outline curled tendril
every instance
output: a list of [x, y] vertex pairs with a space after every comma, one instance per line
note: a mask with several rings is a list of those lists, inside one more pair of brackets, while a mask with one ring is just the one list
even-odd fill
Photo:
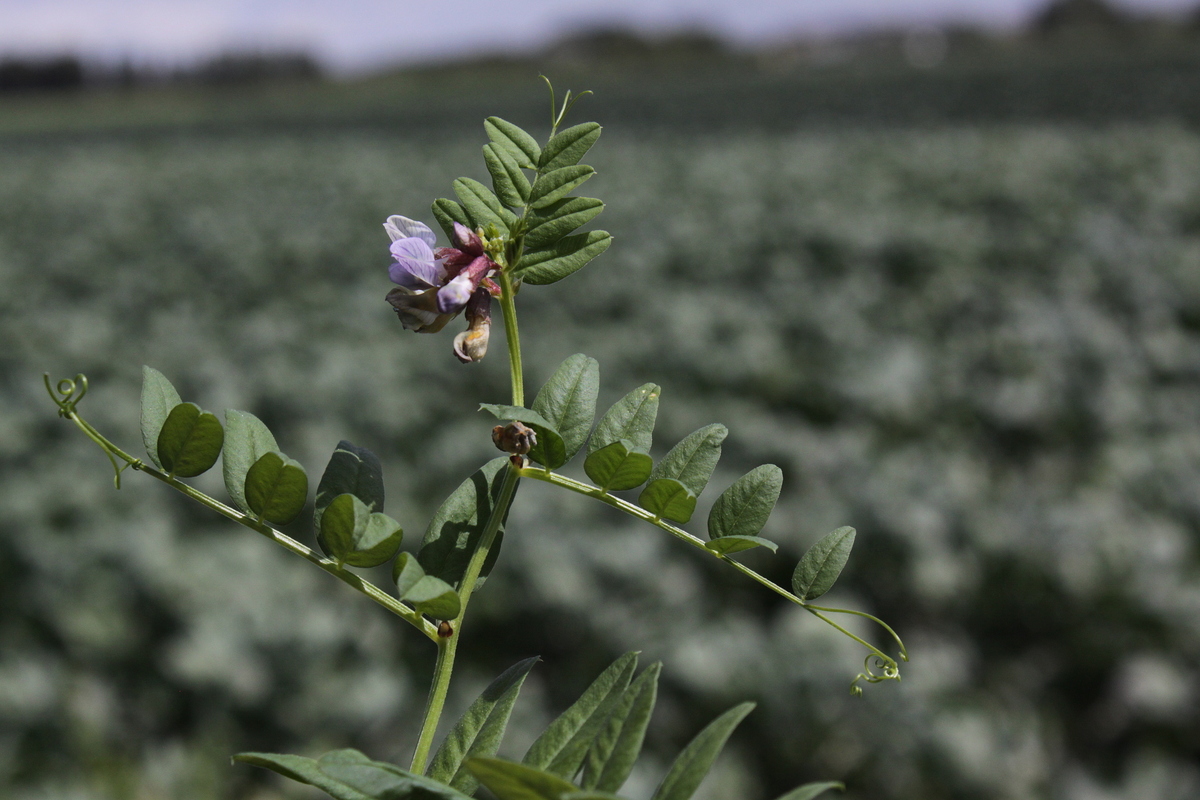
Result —
[[[870, 653], [864, 660], [864, 672], [858, 674], [851, 683], [851, 694], [856, 697], [862, 695], [862, 688], [856, 684], [861, 680], [872, 684], [890, 680], [900, 681], [901, 678], [897, 661], [879, 653]], [[877, 674], [874, 670], [879, 670], [881, 674]]]
[[44, 372], [44, 384], [52, 400], [58, 407], [60, 417], [70, 419], [105, 452], [114, 470], [114, 486], [120, 490], [121, 472], [130, 464], [120, 464], [113, 452], [114, 445], [105, 439], [77, 414], [76, 406], [88, 391], [88, 379], [83, 373], [78, 374], [72, 379], [61, 379], [52, 387], [49, 374]]

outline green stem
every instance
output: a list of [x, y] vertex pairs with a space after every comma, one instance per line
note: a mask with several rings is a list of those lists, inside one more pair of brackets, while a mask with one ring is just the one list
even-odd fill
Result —
[[515, 304], [513, 280], [507, 271], [499, 271], [498, 276], [502, 292], [500, 300], [505, 327], [505, 333], [509, 358], [512, 390], [512, 405], [524, 407], [523, 368]]

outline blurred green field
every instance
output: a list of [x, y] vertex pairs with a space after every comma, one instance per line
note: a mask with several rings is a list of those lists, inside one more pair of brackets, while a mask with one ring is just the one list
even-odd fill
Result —
[[[796, 97], [795, 79], [726, 84], [703, 105], [695, 83], [655, 100], [612, 78], [616, 98], [579, 107], [607, 127], [590, 160], [600, 172], [587, 189], [609, 203], [599, 223], [617, 239], [608, 254], [565, 282], [521, 293], [521, 329], [532, 387], [574, 351], [600, 359], [603, 406], [646, 380], [664, 386], [655, 456], [699, 425], [718, 420], [731, 428], [722, 464], [690, 528], [701, 530], [708, 503], [739, 474], [767, 460], [785, 468], [784, 495], [765, 535], [782, 544], [778, 557], [751, 552], [744, 559], [781, 583], [810, 542], [842, 523], [859, 529], [857, 550], [830, 600], [881, 615], [903, 633], [913, 657], [902, 682], [847, 694], [862, 654], [823, 625], [650, 529], [539, 485], [522, 486], [499, 565], [468, 624], [454, 703], [461, 708], [494, 673], [523, 656], [542, 654], [514, 716], [513, 755], [613, 657], [630, 648], [666, 662], [650, 760], [624, 792], [647, 797], [675, 750], [716, 713], [745, 698], [761, 701], [702, 790], [708, 800], [771, 798], [804, 779], [844, 779], [848, 798], [1191, 798], [1200, 794], [1197, 661], [1200, 649], [1200, 136], [1160, 103], [1155, 114], [965, 115], [914, 112], [815, 116], [787, 115], [769, 98]], [[503, 356], [462, 367], [450, 355], [450, 337], [405, 333], [386, 304], [386, 215], [421, 216], [460, 174], [483, 179], [481, 116], [496, 112], [543, 135], [537, 87], [488, 98], [485, 84], [455, 96], [377, 99], [325, 117], [220, 114], [174, 117], [151, 102], [134, 125], [125, 108], [69, 126], [71, 99], [5, 101], [0, 147], [0, 464], [0, 794], [18, 799], [310, 797], [225, 758], [240, 749], [316, 752], [353, 745], [380, 759], [406, 759], [415, 738], [432, 649], [334, 581], [133, 473], [116, 492], [102, 453], [54, 414], [40, 377], [90, 376], [84, 416], [128, 449], [136, 447], [141, 364], [152, 364], [205, 409], [246, 408], [271, 425], [284, 449], [317, 475], [340, 437], [372, 448], [383, 458], [391, 514], [404, 524], [411, 550], [440, 499], [494, 452], [478, 403], [507, 400]], [[748, 119], [735, 103], [764, 102], [761, 117]]]

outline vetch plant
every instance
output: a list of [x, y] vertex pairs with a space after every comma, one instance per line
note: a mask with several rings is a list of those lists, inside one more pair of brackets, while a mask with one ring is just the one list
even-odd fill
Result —
[[[806, 610], [868, 649], [864, 669], [850, 685], [860, 695], [861, 684], [900, 679], [897, 659], [834, 622], [832, 614], [855, 614], [882, 625], [906, 661], [904, 645], [888, 625], [860, 611], [819, 606], [812, 603], [830, 589], [849, 558], [855, 529], [840, 527], [814, 544], [795, 567], [789, 591], [733, 558], [743, 550], [777, 547], [761, 535], [782, 488], [783, 472], [772, 464], [756, 467], [720, 493], [707, 519], [706, 539], [685, 530], [716, 467], [728, 429], [714, 422], [685, 437], [656, 462], [650, 453], [661, 390], [652, 383], [631, 390], [595, 421], [600, 365], [583, 353], [568, 357], [527, 405], [516, 311], [519, 289], [565, 279], [605, 251], [613, 238], [604, 230], [577, 231], [603, 211], [602, 201], [572, 194], [596, 172], [580, 162], [602, 132], [595, 122], [559, 129], [578, 96], [557, 103], [551, 88], [551, 130], [545, 145], [505, 119], [489, 117], [484, 155], [492, 186], [462, 177], [453, 183], [455, 197], [433, 201], [432, 214], [452, 246], [438, 247], [435, 231], [418, 220], [395, 214], [385, 222], [391, 253], [389, 302], [406, 329], [437, 334], [461, 312], [468, 327], [453, 338], [452, 353], [463, 362], [479, 361], [488, 353], [492, 300], [501, 305], [511, 380], [511, 402], [480, 404], [499, 421], [490, 434], [503, 455], [483, 465], [443, 501], [415, 551], [399, 552], [404, 531], [386, 512], [380, 460], [366, 447], [340, 441], [316, 486], [312, 528], [320, 553], [275, 529], [299, 517], [310, 493], [307, 470], [280, 451], [272, 432], [252, 414], [230, 409], [220, 418], [181, 398], [165, 375], [144, 366], [140, 425], [149, 463], [126, 452], [93, 428], [76, 410], [89, 386], [84, 376], [45, 385], [60, 411], [103, 449], [114, 467], [117, 489], [126, 467], [149, 474], [212, 510], [268, 538], [374, 600], [427, 637], [436, 649], [436, 663], [415, 751], [407, 768], [373, 760], [356, 750], [338, 750], [317, 758], [249, 752], [234, 757], [321, 789], [338, 800], [471, 797], [481, 784], [501, 800], [592, 800], [617, 797], [639, 754], [655, 702], [660, 663], [639, 670], [637, 653], [623, 654], [537, 738], [520, 763], [495, 757], [513, 706], [536, 657], [511, 666], [490, 684], [434, 751], [434, 738], [449, 690], [461, 628], [473, 593], [481, 587], [499, 554], [505, 523], [521, 478], [536, 480], [606, 503], [701, 550]], [[754, 706], [746, 702], [731, 709], [697, 733], [669, 769], [651, 800], [686, 800], [693, 795], [733, 730]], [[211, 469], [220, 458], [231, 506], [182, 481]], [[390, 562], [396, 591], [386, 591], [352, 571]], [[841, 784], [825, 782], [800, 786], [778, 800], [806, 800]], [[586, 449], [582, 465], [590, 484], [558, 471]]]

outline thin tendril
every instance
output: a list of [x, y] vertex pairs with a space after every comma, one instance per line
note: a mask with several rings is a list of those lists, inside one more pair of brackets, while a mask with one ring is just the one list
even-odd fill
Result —
[[113, 445], [75, 413], [76, 406], [88, 391], [88, 379], [81, 373], [76, 375], [74, 379], [62, 379], [52, 388], [49, 373], [44, 373], [44, 384], [53, 402], [58, 406], [60, 417], [72, 420], [87, 436], [101, 448], [109, 460], [114, 470], [114, 487], [119, 490], [121, 486], [121, 473], [129, 464], [120, 464], [113, 452]]

